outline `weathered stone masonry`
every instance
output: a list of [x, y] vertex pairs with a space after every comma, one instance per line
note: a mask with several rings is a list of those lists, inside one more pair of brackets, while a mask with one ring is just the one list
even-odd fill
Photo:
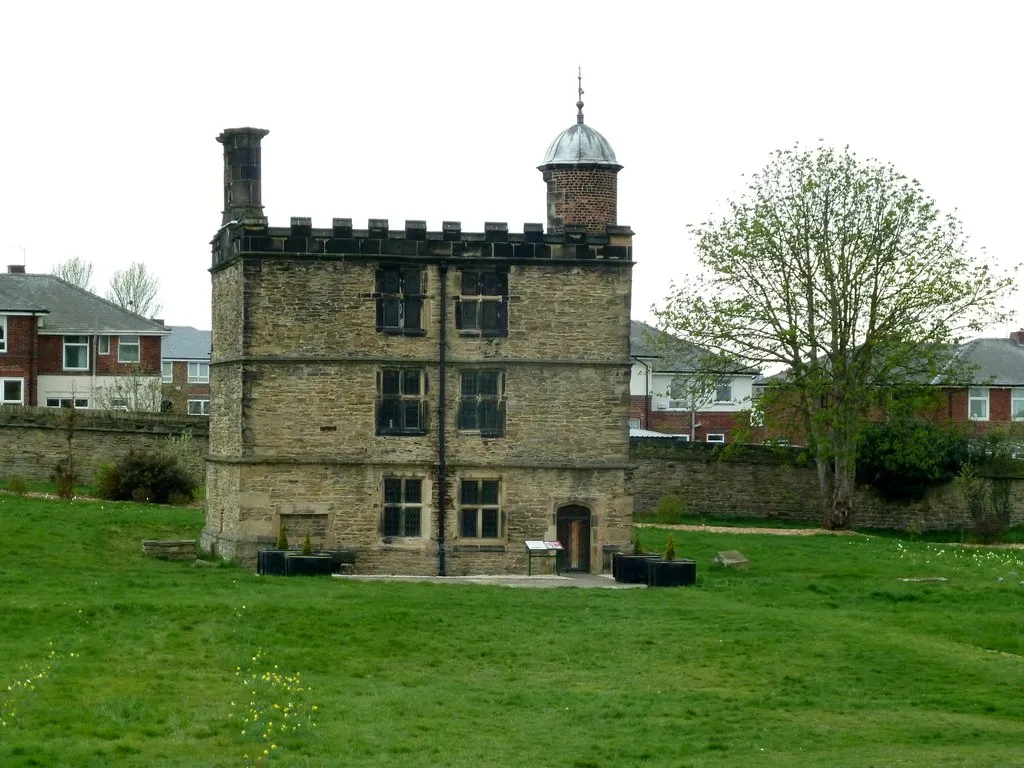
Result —
[[[370, 573], [451, 574], [525, 572], [524, 540], [569, 537], [575, 548], [566, 563], [582, 570], [601, 571], [610, 548], [626, 546], [631, 538], [632, 500], [628, 490], [629, 327], [632, 232], [608, 219], [607, 206], [577, 215], [602, 217], [598, 235], [591, 220], [570, 219], [557, 234], [533, 224], [513, 234], [504, 223], [487, 223], [483, 233], [463, 233], [458, 222], [446, 222], [438, 232], [415, 220], [396, 232], [382, 219], [359, 231], [346, 219], [335, 219], [330, 229], [314, 229], [308, 219], [294, 218], [288, 228], [268, 227], [259, 201], [258, 140], [266, 132], [241, 129], [225, 132], [225, 225], [213, 240], [213, 344], [207, 516], [201, 546], [250, 564], [258, 547], [272, 542], [283, 522], [294, 544], [308, 534], [316, 547], [358, 549], [357, 571]], [[464, 374], [499, 374], [501, 425], [499, 436], [462, 424]], [[417, 395], [401, 402], [413, 409], [419, 428], [408, 434], [381, 434], [383, 376], [394, 371], [415, 372]], [[401, 307], [421, 323], [407, 332], [382, 324], [381, 270], [414, 272], [413, 308]], [[385, 496], [397, 481], [411, 481], [419, 491], [409, 508], [418, 522], [414, 535], [386, 535]], [[499, 275], [488, 299], [503, 320], [492, 334], [464, 325], [468, 316], [459, 306], [479, 301], [467, 283], [476, 274]], [[471, 519], [478, 505], [490, 521], [498, 509], [497, 532], [481, 525], [476, 535], [462, 535], [462, 513]], [[497, 488], [497, 499], [462, 498], [478, 487], [484, 495]], [[257, 170], [235, 171], [231, 163], [255, 159]]]

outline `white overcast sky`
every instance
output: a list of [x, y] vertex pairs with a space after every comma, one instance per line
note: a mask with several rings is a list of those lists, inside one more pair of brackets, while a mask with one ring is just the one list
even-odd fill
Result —
[[1020, 181], [1024, 176], [1024, 133], [1020, 104], [1024, 76], [1023, 5], [1012, 2], [614, 2], [412, 3], [362, 2], [26, 2], [1, 3], [0, 244], [8, 265], [27, 259], [28, 272], [46, 272], [67, 257], [80, 256], [95, 265], [94, 286], [102, 292], [114, 270], [140, 259], [160, 277], [162, 316], [168, 323], [210, 328], [209, 240], [221, 221], [222, 147], [214, 139], [223, 128], [250, 125], [271, 130], [263, 145], [263, 200], [272, 225], [286, 226], [291, 216], [312, 216], [314, 226], [329, 227], [332, 217], [387, 218], [398, 228], [408, 219], [462, 221], [464, 231], [482, 231], [484, 221], [508, 221], [510, 230], [545, 219], [545, 189], [537, 167], [551, 139], [575, 121], [576, 65], [582, 64], [586, 121], [609, 139], [624, 167], [619, 176], [619, 222], [636, 230], [633, 317], [640, 320], [695, 263], [686, 227], [715, 213], [778, 148], [821, 140], [893, 163], [900, 172], [918, 178], [944, 211], [957, 211], [976, 247], [1003, 268], [1022, 262]]

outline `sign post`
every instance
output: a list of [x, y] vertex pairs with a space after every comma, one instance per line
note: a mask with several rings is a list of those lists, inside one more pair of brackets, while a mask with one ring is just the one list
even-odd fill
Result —
[[528, 560], [528, 576], [532, 576], [532, 560], [535, 556], [555, 558], [555, 574], [560, 576], [560, 568], [561, 554], [563, 547], [560, 542], [556, 541], [526, 540], [525, 543], [526, 552]]

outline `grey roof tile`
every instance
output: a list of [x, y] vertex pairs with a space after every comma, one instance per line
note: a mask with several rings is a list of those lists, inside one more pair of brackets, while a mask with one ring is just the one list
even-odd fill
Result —
[[169, 332], [162, 324], [131, 312], [103, 298], [52, 275], [0, 273], [0, 305], [13, 302], [22, 306], [21, 311], [47, 310], [48, 314], [40, 329], [42, 333], [119, 334], [162, 335]]
[[170, 326], [171, 334], [162, 340], [162, 360], [195, 360], [208, 361], [211, 356], [212, 332], [207, 330], [199, 330], [190, 326]]

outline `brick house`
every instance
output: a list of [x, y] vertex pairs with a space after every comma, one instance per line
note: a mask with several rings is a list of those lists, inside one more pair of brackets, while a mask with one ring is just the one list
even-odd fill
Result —
[[751, 419], [750, 411], [756, 382], [761, 378], [753, 369], [727, 370], [711, 377], [696, 377], [701, 365], [698, 354], [688, 352], [679, 340], [664, 332], [638, 321], [631, 321], [630, 352], [632, 361], [630, 391], [630, 427], [678, 436], [680, 439], [714, 443], [732, 442], [738, 431], [747, 432]]
[[974, 431], [985, 431], [993, 426], [1024, 421], [1024, 330], [1009, 333], [1009, 338], [978, 338], [960, 346], [957, 355], [965, 363], [971, 374], [971, 382], [958, 385], [941, 385], [941, 404], [935, 414], [936, 420], [947, 423], [970, 424]]
[[200, 330], [190, 326], [168, 326], [170, 334], [163, 339], [161, 357], [162, 411], [183, 414], [209, 416], [210, 386], [211, 331]]
[[11, 266], [7, 274], [0, 274], [0, 405], [63, 406], [141, 410], [159, 409], [160, 339], [169, 332], [160, 322], [146, 319], [52, 275], [26, 274], [21, 266]]
[[[956, 376], [965, 380], [948, 382], [948, 371], [922, 383], [934, 387], [933, 397], [920, 416], [942, 425], [957, 425], [973, 433], [983, 433], [995, 427], [1024, 423], [1024, 330], [1009, 333], [1008, 338], [979, 338], [951, 348], [949, 357], [950, 365], [962, 372]], [[775, 416], [769, 420], [773, 426], [753, 430], [753, 437], [756, 442], [779, 439], [797, 445], [806, 444], [806, 435], [795, 414], [787, 411], [785, 398], [775, 397], [773, 407]], [[776, 386], [785, 380], [786, 372], [781, 372], [764, 381], [768, 387]], [[877, 421], [885, 419], [885, 410], [879, 409], [870, 418]]]
[[628, 546], [632, 530], [632, 501], [626, 482], [629, 460], [629, 320], [633, 232], [616, 222], [618, 161], [605, 138], [583, 123], [582, 102], [576, 123], [554, 139], [540, 167], [547, 189], [547, 225], [529, 224], [515, 233], [504, 223], [486, 222], [483, 232], [463, 232], [459, 222], [445, 221], [439, 230], [415, 219], [394, 230], [387, 220], [371, 219], [366, 229], [354, 229], [350, 219], [334, 219], [331, 228], [313, 228], [309, 218], [292, 218], [289, 227], [269, 227], [261, 205], [261, 141], [268, 132], [250, 127], [223, 131], [225, 212], [213, 245], [213, 345], [206, 523], [201, 546], [244, 563], [253, 563], [257, 547], [271, 544], [284, 523], [294, 546], [308, 533], [315, 547], [356, 549], [358, 572], [420, 574], [526, 573], [526, 540], [560, 540], [567, 570], [601, 572], [612, 549]]

